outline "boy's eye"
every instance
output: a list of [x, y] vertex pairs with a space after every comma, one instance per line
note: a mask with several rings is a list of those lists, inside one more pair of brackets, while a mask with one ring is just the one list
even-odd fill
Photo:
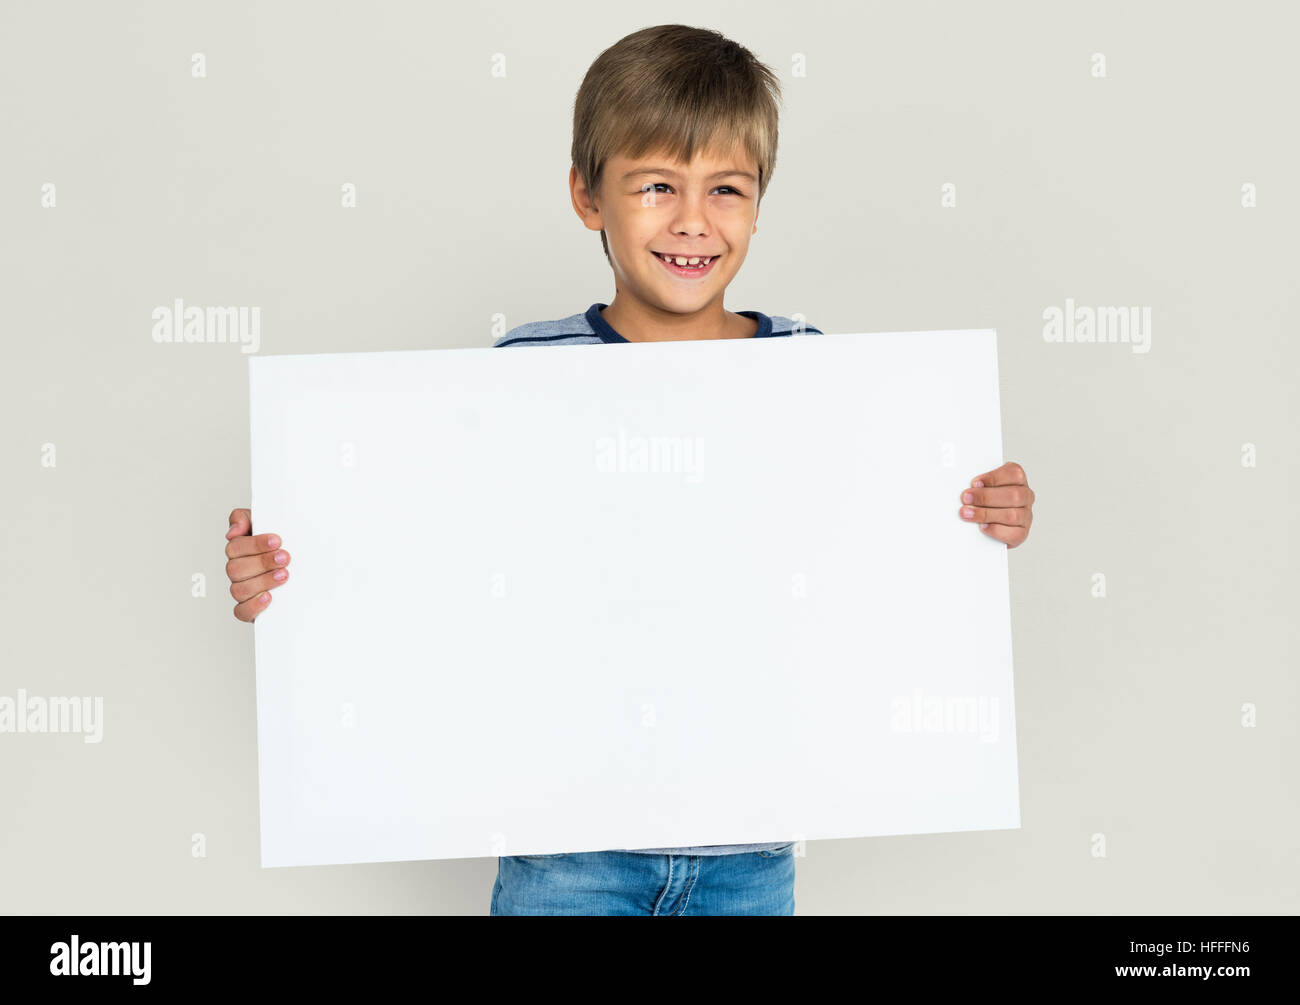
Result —
[[[642, 187], [642, 192], [656, 190], [660, 188], [672, 188], [668, 183], [648, 183]], [[729, 186], [720, 186], [714, 191], [726, 191], [735, 194], [740, 194], [739, 191]]]

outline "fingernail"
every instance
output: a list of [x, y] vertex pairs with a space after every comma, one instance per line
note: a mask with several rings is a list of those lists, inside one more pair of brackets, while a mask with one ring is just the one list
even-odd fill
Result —
[[278, 548], [281, 543], [281, 539], [275, 535], [270, 535], [267, 539], [268, 546], [272, 548]]
[[984, 484], [982, 480], [976, 480], [974, 483], [974, 487], [984, 487]]
[[283, 551], [277, 551], [274, 556], [274, 560], [276, 564], [281, 565], [287, 563], [289, 555]]
[[973, 509], [969, 507], [964, 507], [961, 511], [961, 515], [966, 518], [970, 518], [973, 517]]
[[962, 501], [965, 503], [973, 503], [973, 494], [970, 492], [964, 492], [962, 496]]
[[269, 592], [264, 592], [259, 599], [260, 603], [265, 604], [270, 601], [271, 597]]
[[287, 576], [287, 570], [281, 569], [273, 572], [273, 579], [277, 581], [284, 581]]
[[987, 528], [988, 524], [986, 523], [982, 523], [979, 525], [982, 529]]

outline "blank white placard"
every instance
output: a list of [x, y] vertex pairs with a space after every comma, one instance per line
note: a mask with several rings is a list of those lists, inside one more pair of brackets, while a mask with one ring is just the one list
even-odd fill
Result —
[[292, 555], [290, 578], [255, 624], [262, 866], [288, 866], [801, 840], [1019, 827], [1007, 549], [958, 516], [962, 488], [1002, 462], [995, 332], [953, 331], [262, 357], [249, 358], [254, 532], [277, 532]]

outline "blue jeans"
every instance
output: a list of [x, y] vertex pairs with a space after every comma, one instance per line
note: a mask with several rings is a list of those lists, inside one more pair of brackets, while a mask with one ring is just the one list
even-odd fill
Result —
[[618, 851], [500, 857], [491, 900], [490, 915], [792, 915], [794, 911], [794, 843], [772, 851], [699, 856], [646, 854]]

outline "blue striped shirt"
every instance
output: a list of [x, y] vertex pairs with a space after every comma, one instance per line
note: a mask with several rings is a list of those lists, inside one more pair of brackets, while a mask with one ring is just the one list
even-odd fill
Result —
[[[602, 316], [601, 311], [609, 305], [595, 302], [586, 312], [558, 320], [527, 323], [511, 329], [494, 343], [494, 347], [563, 345], [612, 343], [629, 343]], [[751, 844], [695, 846], [679, 848], [621, 849], [646, 854], [701, 855], [716, 855], [775, 850], [792, 843], [788, 841]], [[759, 326], [753, 337], [770, 337], [806, 334], [824, 334], [819, 329], [805, 325], [800, 326], [787, 317], [766, 315], [756, 311], [738, 311], [740, 315], [756, 320]]]

